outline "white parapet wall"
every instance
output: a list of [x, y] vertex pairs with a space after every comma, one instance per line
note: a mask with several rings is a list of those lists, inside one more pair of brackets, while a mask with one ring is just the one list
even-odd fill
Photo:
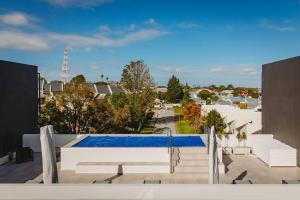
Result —
[[296, 166], [297, 154], [297, 150], [273, 138], [273, 134], [252, 134], [254, 135], [249, 135], [246, 141], [238, 142], [238, 141], [235, 135], [229, 135], [228, 139], [223, 138], [222, 140], [218, 139], [218, 143], [223, 147], [231, 147], [233, 148], [239, 146], [244, 146], [252, 148], [252, 153], [256, 155], [260, 159], [266, 163], [269, 167], [276, 166]]
[[[30, 147], [35, 152], [41, 152], [40, 135], [41, 134], [24, 134], [23, 137], [23, 147]], [[83, 135], [77, 134], [79, 135], [73, 134], [54, 134], [56, 147], [62, 147], [69, 143], [70, 142], [76, 139], [85, 136]]]
[[265, 140], [256, 140], [256, 142], [252, 144], [253, 153], [263, 161], [270, 167], [275, 166], [297, 166], [297, 150], [275, 139], [269, 140], [263, 139]]

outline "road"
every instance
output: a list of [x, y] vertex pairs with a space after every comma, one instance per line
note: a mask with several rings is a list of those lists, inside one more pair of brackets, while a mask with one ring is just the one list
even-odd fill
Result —
[[166, 109], [163, 109], [159, 110], [155, 110], [155, 112], [154, 117], [157, 118], [155, 126], [155, 131], [153, 132], [158, 134], [161, 133], [168, 133], [167, 130], [163, 130], [167, 127], [171, 129], [171, 133], [174, 134], [176, 134], [176, 131], [174, 117], [174, 113], [172, 109], [168, 110]]

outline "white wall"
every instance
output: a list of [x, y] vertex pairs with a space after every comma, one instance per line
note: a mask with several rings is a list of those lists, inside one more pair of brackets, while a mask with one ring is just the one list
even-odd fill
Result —
[[77, 147], [62, 147], [61, 150], [61, 170], [76, 170], [76, 165], [80, 162], [169, 162], [170, 159], [167, 147], [166, 148], [116, 148], [118, 147], [108, 148], [107, 147], [101, 148]]
[[[24, 134], [23, 137], [23, 147], [30, 147], [32, 148], [34, 152], [41, 152], [40, 138], [40, 134]], [[83, 136], [84, 135], [68, 134], [54, 134], [56, 147], [62, 147], [64, 146], [75, 139]]]

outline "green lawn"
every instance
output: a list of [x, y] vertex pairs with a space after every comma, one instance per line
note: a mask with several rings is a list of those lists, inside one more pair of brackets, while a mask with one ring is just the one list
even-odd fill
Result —
[[174, 107], [173, 109], [175, 117], [176, 127], [176, 132], [179, 134], [192, 134], [197, 133], [197, 130], [191, 126], [185, 121], [183, 117], [182, 108], [178, 107]]

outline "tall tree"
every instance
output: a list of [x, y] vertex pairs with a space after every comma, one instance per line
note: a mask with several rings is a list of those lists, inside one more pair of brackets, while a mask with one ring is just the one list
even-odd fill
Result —
[[123, 70], [121, 79], [121, 83], [124, 88], [129, 92], [129, 108], [131, 123], [131, 128], [135, 131], [140, 131], [142, 127], [147, 115], [149, 111], [153, 105], [153, 103], [155, 96], [153, 91], [154, 83], [153, 79], [150, 74], [149, 70], [142, 60], [133, 61], [126, 65]]
[[133, 61], [126, 65], [125, 66], [122, 73], [121, 83], [126, 90], [131, 92], [134, 93], [141, 93], [145, 89], [153, 88], [155, 86], [154, 83], [153, 79], [150, 74], [148, 67], [144, 64], [144, 61], [140, 60], [136, 61]]
[[86, 82], [86, 81], [85, 77], [81, 74], [79, 75], [78, 75], [72, 78], [70, 82], [72, 84], [78, 84], [76, 85], [81, 84], [87, 83]]
[[180, 101], [183, 98], [184, 94], [183, 89], [178, 78], [177, 77], [173, 75], [169, 80], [167, 89], [167, 93], [168, 101], [173, 102], [171, 103], [176, 103]]

